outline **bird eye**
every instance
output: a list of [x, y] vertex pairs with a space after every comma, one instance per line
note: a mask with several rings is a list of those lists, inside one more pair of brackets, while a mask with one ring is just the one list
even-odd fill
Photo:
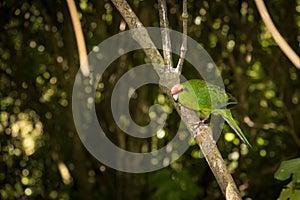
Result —
[[182, 88], [178, 91], [181, 92], [188, 92], [188, 88]]

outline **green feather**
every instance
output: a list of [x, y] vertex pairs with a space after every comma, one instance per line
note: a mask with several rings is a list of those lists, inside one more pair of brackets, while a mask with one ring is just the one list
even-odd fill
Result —
[[183, 83], [179, 85], [178, 91], [179, 89], [178, 96], [178, 102], [184, 106], [190, 109], [195, 110], [200, 112], [200, 118], [208, 118], [212, 114], [217, 115], [221, 115], [229, 125], [233, 129], [243, 142], [251, 147], [251, 145], [240, 128], [237, 124], [232, 116], [230, 109], [227, 109], [227, 105], [236, 104], [235, 102], [228, 102], [228, 96], [225, 90], [217, 86], [207, 83], [204, 80], [194, 79]]

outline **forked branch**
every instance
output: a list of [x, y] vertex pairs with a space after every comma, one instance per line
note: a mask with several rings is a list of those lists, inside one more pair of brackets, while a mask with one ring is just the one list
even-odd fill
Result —
[[[231, 176], [223, 159], [212, 137], [211, 130], [208, 126], [201, 126], [198, 131], [195, 138], [209, 165], [226, 199], [241, 199], [238, 190], [234, 181]], [[136, 28], [141, 28], [144, 26], [142, 24], [125, 0], [112, 0], [113, 3], [119, 11], [124, 18], [126, 22], [131, 29]], [[196, 113], [184, 107], [180, 107], [178, 104], [174, 103], [175, 108], [180, 115], [190, 133], [194, 133], [194, 124], [198, 123], [199, 119]], [[168, 75], [162, 76], [158, 71], [159, 78], [174, 77], [178, 77], [180, 73], [187, 48], [186, 45], [186, 35], [183, 40], [180, 56], [182, 60], [179, 64], [176, 72], [164, 72]], [[163, 64], [164, 60], [159, 53], [160, 52], [156, 49], [152, 51], [147, 51], [147, 49], [143, 49], [151, 62], [156, 63]], [[184, 1], [183, 16], [184, 30], [185, 36], [187, 32], [187, 16], [186, 1]], [[136, 41], [142, 43], [145, 41], [153, 43], [150, 38], [148, 34], [141, 34]], [[163, 87], [163, 91], [172, 99], [172, 96], [169, 90]], [[165, 58], [171, 58], [167, 56], [166, 56]]]

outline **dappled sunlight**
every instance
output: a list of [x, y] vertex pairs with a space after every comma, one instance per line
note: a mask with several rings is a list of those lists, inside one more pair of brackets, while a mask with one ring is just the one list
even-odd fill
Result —
[[70, 174], [69, 170], [65, 164], [61, 162], [59, 163], [58, 164], [58, 168], [60, 172], [62, 179], [64, 183], [64, 184], [68, 185], [72, 182], [72, 178]]
[[4, 129], [7, 135], [11, 135], [12, 137], [17, 139], [22, 142], [22, 147], [18, 146], [14, 149], [15, 155], [20, 156], [20, 149], [22, 149], [26, 155], [30, 156], [30, 155], [34, 154], [35, 151], [38, 145], [36, 146], [38, 142], [42, 135], [43, 129], [42, 123], [39, 121], [38, 117], [34, 111], [30, 111], [28, 112], [20, 113], [19, 112], [17, 116], [15, 115], [10, 115], [9, 117], [9, 114], [5, 112], [1, 112], [0, 114], [1, 128]]
[[[67, 3], [63, 1], [14, 1], [4, 0], [0, 5], [0, 12], [4, 14], [0, 20], [0, 122], [0, 199], [142, 199], [148, 200], [157, 199], [201, 199], [214, 200], [223, 198], [220, 188], [196, 141], [184, 126], [179, 127], [180, 116], [174, 107], [173, 101], [156, 85], [146, 85], [136, 89], [130, 88], [126, 94], [130, 99], [129, 105], [123, 105], [121, 97], [117, 95], [116, 105], [122, 110], [129, 107], [130, 115], [121, 113], [117, 120], [113, 118], [111, 99], [114, 86], [124, 74], [140, 65], [151, 62], [142, 49], [124, 54], [124, 49], [116, 48], [118, 56], [101, 75], [92, 78], [100, 79], [99, 83], [95, 83], [95, 94], [84, 101], [88, 108], [95, 108], [99, 123], [110, 141], [121, 149], [137, 154], [158, 151], [164, 147], [169, 156], [161, 155], [162, 159], [152, 158], [151, 163], [158, 165], [161, 161], [164, 169], [147, 173], [135, 173], [120, 172], [106, 165], [91, 155], [82, 142], [85, 138], [79, 138], [72, 115], [72, 95], [74, 81], [83, 59], [78, 55], [78, 42]], [[238, 188], [243, 199], [295, 199], [299, 193], [299, 173], [294, 169], [299, 169], [300, 127], [300, 93], [299, 70], [282, 50], [265, 24], [254, 1], [187, 1], [187, 34], [209, 53], [220, 71], [230, 102], [238, 103], [229, 108], [235, 121], [241, 129], [253, 147], [244, 144], [229, 126], [225, 124], [222, 128], [222, 132], [215, 142]], [[80, 0], [74, 2], [77, 10], [73, 12], [78, 18], [87, 52], [93, 51], [98, 59], [105, 60], [107, 55], [102, 54], [98, 44], [107, 40], [113, 35], [122, 34], [131, 27], [123, 16], [134, 12], [141, 22], [135, 26], [160, 27], [158, 1], [144, 0], [127, 0], [131, 7], [125, 15], [120, 13], [111, 1], [96, 1]], [[300, 0], [290, 1], [264, 1], [274, 24], [287, 43], [296, 54], [300, 56]], [[166, 1], [170, 29], [183, 32], [182, 1]], [[128, 134], [117, 126], [117, 122], [128, 128], [134, 123], [145, 126], [151, 121], [158, 125], [151, 133], [151, 137], [139, 138]], [[178, 141], [187, 141], [187, 150], [179, 159], [169, 165], [171, 159], [179, 157], [174, 149], [183, 144], [167, 145], [178, 133]], [[203, 74], [198, 74], [187, 58], [182, 73], [186, 79], [202, 79]], [[127, 162], [124, 156], [118, 157], [107, 149], [106, 156], [124, 166], [135, 164]], [[83, 80], [85, 93], [92, 94], [93, 88], [88, 78]], [[172, 49], [180, 49], [182, 40], [172, 41]], [[102, 148], [100, 141], [93, 140], [95, 149]], [[172, 62], [176, 65], [179, 56], [174, 53]], [[209, 71], [211, 65], [195, 66]], [[103, 63], [93, 65], [91, 69], [101, 68]], [[136, 22], [135, 17], [130, 17], [129, 22]], [[192, 51], [188, 43], [187, 52]], [[202, 56], [195, 55], [201, 62]], [[181, 106], [178, 112], [184, 110]], [[83, 114], [82, 118], [89, 120]], [[83, 123], [83, 129], [88, 125]], [[82, 110], [78, 106], [80, 115]], [[129, 80], [134, 81], [134, 76]]]
[[39, 120], [38, 117], [34, 111], [28, 111], [30, 112], [19, 113], [16, 115], [18, 116], [14, 115], [9, 116], [9, 114], [5, 112], [1, 112], [0, 115], [1, 127], [6, 130], [5, 131], [7, 135], [11, 135], [11, 137], [16, 138], [20, 141], [22, 142], [22, 146], [17, 146], [14, 150], [14, 154], [18, 156], [20, 156], [20, 149], [22, 149], [26, 155], [30, 156], [31, 155], [36, 151], [36, 148], [40, 145], [37, 145], [39, 139], [41, 139], [43, 128], [42, 124]]

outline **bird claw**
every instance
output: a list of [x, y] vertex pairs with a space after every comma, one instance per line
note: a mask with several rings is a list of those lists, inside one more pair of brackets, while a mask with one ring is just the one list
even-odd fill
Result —
[[195, 135], [194, 133], [194, 137], [198, 136], [197, 135], [197, 129], [201, 126], [207, 126], [207, 124], [205, 123], [207, 119], [206, 117], [205, 119], [201, 120], [196, 124], [193, 124], [193, 128], [196, 133]]
[[205, 124], [205, 123], [207, 119], [206, 117], [205, 119], [201, 120], [196, 124], [193, 125], [193, 128], [196, 129], [197, 129], [201, 126], [207, 126], [207, 124]]

